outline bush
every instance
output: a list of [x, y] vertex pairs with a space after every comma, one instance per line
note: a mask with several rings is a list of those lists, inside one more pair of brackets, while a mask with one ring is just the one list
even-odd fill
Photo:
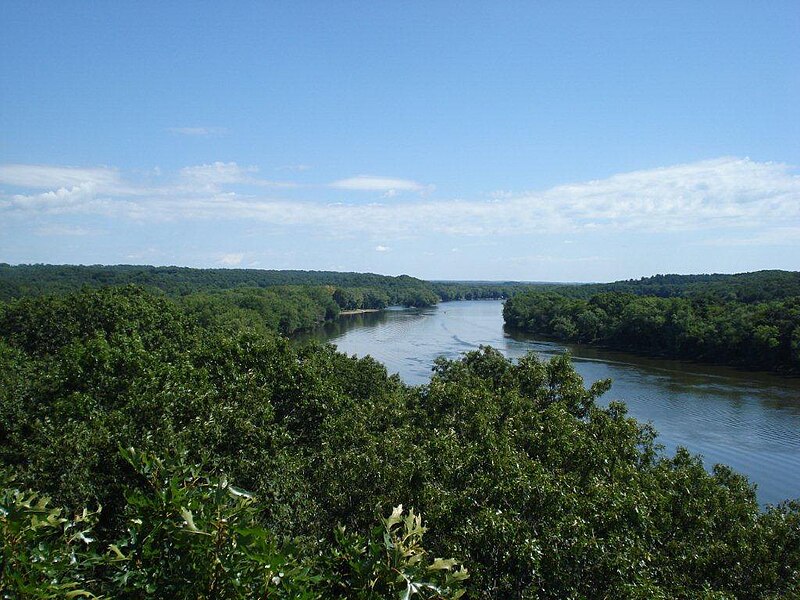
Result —
[[125, 535], [107, 546], [98, 542], [94, 528], [99, 510], [66, 519], [61, 509], [49, 508], [49, 499], [5, 486], [0, 497], [0, 537], [3, 553], [0, 589], [3, 598], [96, 598], [211, 599], [220, 600], [254, 598], [373, 598], [392, 597], [453, 600], [463, 595], [467, 571], [451, 559], [431, 559], [421, 543], [425, 530], [420, 516], [399, 506], [367, 536], [352, 534], [338, 526], [332, 544], [313, 547], [293, 539], [280, 539], [258, 523], [259, 505], [252, 495], [231, 485], [224, 476], [208, 476], [200, 466], [189, 464], [183, 452], [164, 460], [129, 448], [120, 453], [146, 483], [144, 490], [132, 489], [127, 497]]

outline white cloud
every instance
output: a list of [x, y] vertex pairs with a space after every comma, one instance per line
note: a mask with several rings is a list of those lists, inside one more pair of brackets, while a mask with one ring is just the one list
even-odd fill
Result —
[[388, 194], [395, 195], [400, 192], [404, 191], [419, 192], [425, 192], [432, 191], [433, 186], [427, 186], [411, 180], [365, 175], [358, 176], [339, 180], [330, 184], [330, 187], [341, 189], [357, 191], [368, 191], [385, 192], [385, 196]]
[[[271, 184], [256, 178], [257, 168], [221, 162], [184, 168], [176, 184], [144, 189], [125, 181], [116, 170], [14, 165], [0, 166], [0, 182], [32, 189], [26, 194], [0, 195], [0, 213], [49, 214], [81, 213], [142, 220], [185, 220], [189, 219], [254, 221], [281, 226], [301, 226], [313, 228], [329, 238], [370, 234], [387, 240], [428, 234], [469, 235], [533, 235], [545, 233], [577, 234], [594, 230], [622, 236], [626, 232], [714, 231], [731, 240], [730, 230], [741, 230], [748, 243], [770, 244], [780, 235], [784, 240], [800, 227], [800, 178], [788, 165], [733, 158], [718, 159], [621, 174], [604, 179], [559, 186], [544, 191], [498, 194], [488, 200], [447, 200], [427, 198], [381, 204], [372, 204], [280, 199], [257, 194], [245, 197], [226, 188], [235, 184], [248, 184], [259, 188]], [[388, 191], [393, 190], [421, 190], [421, 183], [364, 176], [336, 182], [339, 189]], [[36, 194], [43, 187], [51, 190]]]
[[390, 250], [390, 248], [386, 246], [382, 245], [378, 245], [375, 247], [375, 251], [380, 252], [386, 252]]
[[100, 208], [105, 202], [97, 199], [97, 189], [91, 182], [81, 185], [72, 187], [68, 189], [63, 187], [56, 190], [30, 195], [18, 194], [5, 198], [0, 198], [0, 209], [20, 210], [30, 212], [38, 212], [48, 214], [83, 213], [104, 213]]
[[723, 158], [694, 163], [621, 174], [604, 179], [555, 187], [544, 191], [508, 195], [493, 204], [494, 217], [490, 217], [482, 229], [487, 233], [503, 230], [523, 233], [534, 232], [537, 227], [552, 232], [575, 232], [596, 230], [657, 232], [702, 230], [728, 227], [773, 226], [800, 218], [800, 179], [787, 165], [778, 163], [759, 163], [748, 159]]
[[93, 168], [82, 168], [42, 165], [9, 164], [0, 166], [0, 183], [26, 188], [45, 189], [62, 188], [91, 185], [96, 189], [106, 189], [117, 188], [121, 185], [120, 173], [116, 170], [103, 167]]
[[172, 127], [167, 130], [173, 133], [188, 136], [202, 137], [209, 136], [224, 135], [228, 133], [228, 129], [224, 127]]
[[213, 163], [186, 167], [180, 170], [181, 177], [191, 185], [199, 185], [203, 189], [211, 189], [215, 190], [226, 184], [239, 184], [275, 187], [294, 187], [294, 184], [287, 182], [275, 182], [255, 177], [259, 170], [256, 166], [243, 167], [234, 162], [222, 162], [218, 161]]
[[233, 162], [226, 163], [218, 161], [213, 163], [186, 167], [180, 170], [181, 175], [185, 178], [203, 183], [223, 184], [228, 183], [244, 183], [252, 181], [254, 172], [255, 173], [259, 170], [255, 167], [240, 167], [237, 163]]
[[236, 266], [241, 265], [244, 258], [244, 253], [227, 253], [222, 255], [218, 258], [217, 263], [223, 266]]

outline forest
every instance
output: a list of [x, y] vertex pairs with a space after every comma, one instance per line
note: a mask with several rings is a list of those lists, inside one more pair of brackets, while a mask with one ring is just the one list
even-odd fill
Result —
[[131, 265], [11, 265], [0, 262], [0, 301], [26, 296], [75, 291], [85, 287], [115, 286], [132, 284], [178, 297], [200, 292], [209, 293], [237, 289], [247, 290], [298, 287], [324, 287], [330, 290], [339, 290], [336, 300], [342, 310], [381, 308], [390, 305], [399, 305], [420, 307], [433, 305], [440, 301], [488, 298], [506, 298], [526, 284], [485, 282], [428, 282], [405, 275], [394, 277], [375, 274], [319, 271], [240, 269], [199, 269], [184, 267], [162, 267]]
[[615, 292], [658, 297], [681, 297], [710, 300], [716, 302], [736, 301], [749, 304], [791, 298], [800, 296], [800, 271], [763, 270], [748, 273], [728, 274], [706, 274], [690, 275], [662, 274], [649, 277], [605, 283], [568, 285], [562, 284], [536, 284], [536, 291], [556, 291], [563, 295], [586, 299], [603, 292]]
[[65, 265], [16, 265], [0, 264], [0, 301], [25, 296], [72, 291], [87, 287], [114, 286], [132, 284], [159, 291], [174, 297], [200, 292], [215, 292], [234, 289], [265, 289], [279, 287], [318, 287], [379, 290], [383, 303], [411, 306], [425, 306], [436, 303], [438, 299], [430, 284], [406, 275], [395, 277], [372, 274], [313, 271], [238, 269], [196, 269], [185, 267], [160, 267], [131, 265], [93, 266]]
[[[529, 292], [516, 295], [505, 303], [503, 313], [506, 324], [513, 328], [565, 341], [591, 344], [665, 357], [694, 360], [788, 373], [800, 373], [800, 295], [791, 297], [775, 294], [779, 299], [753, 300], [749, 302], [722, 299], [717, 292], [704, 289], [701, 294], [694, 292], [686, 296], [662, 297], [610, 291], [594, 294], [587, 299], [571, 297], [559, 292]], [[766, 292], [763, 288], [760, 295], [734, 291], [730, 295], [737, 298], [737, 292], [748, 298], [763, 297]]]
[[[328, 345], [295, 343], [279, 334], [292, 323], [260, 318], [262, 314], [292, 315], [295, 303], [299, 320], [326, 318], [341, 308], [329, 287], [293, 284], [286, 288], [211, 290], [174, 294], [135, 285], [80, 287], [59, 292], [42, 290], [0, 303], [0, 595], [5, 598], [459, 598], [788, 598], [800, 591], [800, 502], [762, 508], [746, 478], [719, 464], [708, 472], [700, 458], [682, 449], [670, 457], [659, 447], [654, 429], [629, 417], [622, 403], [598, 404], [611, 382], [600, 381], [587, 388], [566, 355], [546, 361], [531, 353], [514, 364], [489, 347], [436, 363], [430, 384], [409, 387], [372, 359], [348, 357]], [[543, 296], [554, 303], [580, 300]]]

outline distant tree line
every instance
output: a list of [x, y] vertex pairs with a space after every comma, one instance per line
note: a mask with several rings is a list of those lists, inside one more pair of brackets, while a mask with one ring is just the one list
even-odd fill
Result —
[[442, 301], [469, 300], [502, 299], [508, 298], [520, 291], [530, 289], [537, 284], [513, 282], [432, 282], [435, 291]]
[[364, 273], [317, 271], [242, 269], [198, 269], [183, 267], [161, 267], [130, 265], [94, 266], [64, 265], [11, 265], [0, 263], [0, 301], [21, 297], [75, 291], [85, 287], [97, 288], [132, 284], [159, 291], [174, 297], [231, 290], [273, 289], [278, 294], [293, 288], [325, 287], [330, 293], [341, 310], [367, 309], [381, 309], [391, 305], [421, 307], [433, 305], [440, 301], [492, 298], [507, 298], [522, 285], [512, 283], [428, 282], [405, 275], [395, 277]]
[[800, 296], [800, 272], [775, 270], [764, 270], [755, 272], [735, 274], [663, 275], [606, 283], [572, 285], [552, 284], [537, 284], [535, 291], [555, 291], [563, 295], [587, 299], [602, 292], [615, 292], [658, 297], [681, 297], [701, 299], [712, 302], [729, 302], [754, 303], [786, 299]]
[[[198, 269], [182, 267], [162, 267], [127, 265], [102, 266], [48, 265], [17, 265], [0, 264], [0, 301], [26, 296], [74, 291], [86, 287], [106, 287], [132, 284], [161, 291], [171, 296], [183, 296], [199, 292], [211, 292], [235, 289], [282, 288], [301, 286], [324, 286], [331, 289], [352, 290], [352, 296], [358, 296], [358, 300], [349, 304], [359, 304], [358, 308], [392, 304], [411, 306], [425, 306], [437, 303], [438, 297], [430, 283], [405, 275], [394, 277], [373, 274], [321, 271], [240, 269]], [[343, 309], [349, 302], [343, 298], [340, 305]], [[365, 299], [369, 306], [360, 306]]]
[[517, 295], [505, 302], [503, 315], [508, 326], [566, 341], [600, 345], [661, 356], [706, 361], [761, 369], [800, 373], [800, 296], [751, 303], [719, 300], [717, 294], [665, 298], [616, 292], [599, 293], [587, 299], [569, 297], [556, 292], [542, 293], [530, 292]]
[[[429, 384], [410, 388], [373, 359], [348, 357], [328, 345], [293, 343], [270, 329], [276, 321], [252, 322], [247, 311], [269, 313], [270, 290], [234, 290], [180, 299], [130, 285], [24, 298], [0, 304], [0, 597], [237, 598], [458, 598], [584, 598], [791, 598], [800, 592], [800, 504], [792, 501], [762, 509], [748, 480], [721, 465], [708, 472], [699, 458], [682, 449], [668, 457], [658, 446], [654, 429], [629, 417], [622, 403], [600, 406], [597, 399], [611, 384], [602, 380], [587, 388], [565, 355], [545, 362], [532, 353], [514, 363], [487, 347], [455, 360], [438, 360]], [[338, 309], [320, 296], [317, 310]], [[291, 288], [302, 306], [304, 288]]]

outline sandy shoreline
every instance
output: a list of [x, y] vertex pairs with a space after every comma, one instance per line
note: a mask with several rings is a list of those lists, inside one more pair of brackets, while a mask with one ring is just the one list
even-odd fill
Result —
[[354, 310], [344, 310], [340, 311], [339, 316], [346, 315], [344, 316], [368, 313], [380, 312], [381, 309], [356, 309]]

